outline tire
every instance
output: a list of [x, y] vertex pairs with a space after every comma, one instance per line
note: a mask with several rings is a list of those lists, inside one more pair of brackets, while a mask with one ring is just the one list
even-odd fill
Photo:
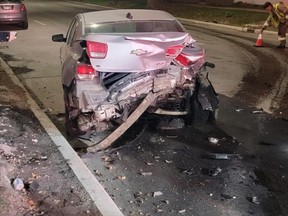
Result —
[[73, 108], [69, 106], [67, 101], [68, 97], [68, 93], [67, 90], [64, 89], [64, 94], [65, 112], [65, 122], [66, 134], [71, 137], [77, 137], [85, 134], [85, 132], [79, 130], [77, 124], [77, 120], [75, 119], [71, 119], [69, 114], [73, 109]]
[[29, 22], [25, 21], [21, 23], [21, 26], [24, 28], [22, 29], [26, 29], [24, 30], [28, 29], [28, 23]]

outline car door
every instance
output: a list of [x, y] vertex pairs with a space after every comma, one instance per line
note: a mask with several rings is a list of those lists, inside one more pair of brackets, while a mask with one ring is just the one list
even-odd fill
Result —
[[75, 76], [75, 69], [77, 62], [76, 58], [77, 54], [75, 53], [75, 49], [73, 49], [76, 40], [77, 34], [81, 29], [78, 29], [78, 27], [81, 28], [79, 18], [78, 20], [77, 17], [72, 21], [67, 33], [66, 40], [64, 44], [61, 49], [60, 60], [62, 64], [62, 83], [66, 86], [70, 86]]
[[77, 28], [79, 24], [79, 22], [77, 18], [74, 18], [71, 23], [69, 28], [67, 32], [66, 38], [66, 42], [64, 44], [61, 48], [60, 53], [60, 59], [62, 65], [66, 60], [69, 55], [71, 55], [71, 52], [72, 44], [76, 34]]

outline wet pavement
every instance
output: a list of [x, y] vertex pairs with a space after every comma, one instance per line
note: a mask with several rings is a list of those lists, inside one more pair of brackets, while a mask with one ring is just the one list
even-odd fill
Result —
[[[286, 186], [288, 182], [288, 156], [288, 121], [279, 118], [275, 118], [256, 109], [222, 96], [219, 118], [216, 124], [204, 125], [197, 125], [179, 130], [161, 131], [155, 129], [155, 118], [143, 118], [121, 139], [109, 150], [95, 154], [83, 154], [82, 159], [94, 173], [109, 193], [115, 200], [116, 204], [122, 208], [124, 215], [176, 215], [180, 214], [187, 215], [237, 215], [288, 215], [288, 190]], [[210, 155], [215, 153], [224, 154], [228, 154], [229, 159], [212, 159]], [[212, 143], [208, 140], [212, 137], [219, 139], [218, 143]], [[155, 196], [154, 192], [161, 192], [159, 196]]]

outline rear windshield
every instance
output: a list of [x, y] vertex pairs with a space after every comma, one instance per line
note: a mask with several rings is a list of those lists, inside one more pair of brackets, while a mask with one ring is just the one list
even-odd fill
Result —
[[104, 23], [96, 24], [92, 24], [86, 27], [85, 29], [86, 33], [125, 33], [152, 32], [184, 32], [184, 30], [180, 24], [176, 21], [175, 20], [171, 21], [161, 21], [157, 20], [159, 21], [140, 21], [118, 22]]
[[0, 0], [0, 3], [21, 3], [21, 0]]

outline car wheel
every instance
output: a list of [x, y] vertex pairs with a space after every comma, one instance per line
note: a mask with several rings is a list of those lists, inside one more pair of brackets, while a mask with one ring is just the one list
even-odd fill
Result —
[[22, 22], [21, 25], [23, 28], [24, 29], [28, 29], [28, 22], [26, 21], [24, 22]]
[[77, 120], [70, 117], [70, 113], [73, 109], [73, 107], [70, 107], [68, 104], [68, 95], [67, 91], [64, 90], [64, 94], [65, 110], [65, 120], [66, 134], [69, 136], [73, 137], [77, 137], [86, 133], [84, 132], [79, 130], [77, 124]]

